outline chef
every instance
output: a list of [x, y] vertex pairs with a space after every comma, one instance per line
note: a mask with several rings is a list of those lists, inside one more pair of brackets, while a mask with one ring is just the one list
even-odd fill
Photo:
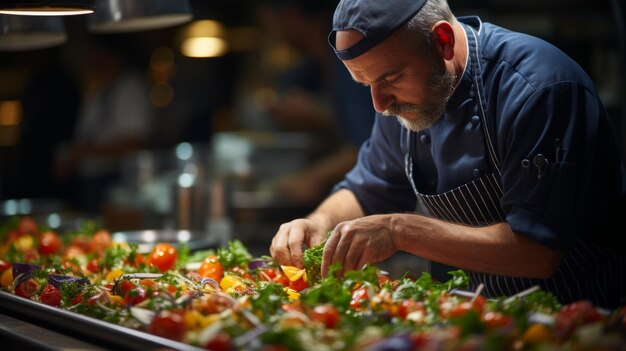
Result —
[[371, 137], [362, 147], [355, 166], [311, 215], [281, 225], [271, 243], [270, 254], [281, 264], [303, 267], [302, 249], [325, 241], [321, 273], [327, 274], [331, 265], [339, 265], [343, 272], [388, 259], [401, 249], [434, 262], [466, 270], [473, 288], [483, 287], [484, 296], [508, 296], [537, 285], [555, 295], [562, 304], [587, 299], [599, 306], [613, 308], [626, 301], [626, 265], [624, 219], [625, 173], [614, 129], [590, 78], [570, 57], [543, 40], [480, 21], [478, 17], [453, 17], [446, 0], [342, 0], [336, 9], [329, 42], [356, 82], [369, 86], [377, 116]]

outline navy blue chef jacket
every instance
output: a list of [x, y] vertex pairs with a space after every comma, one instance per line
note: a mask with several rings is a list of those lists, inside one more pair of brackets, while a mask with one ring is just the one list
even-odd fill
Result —
[[[555, 276], [546, 280], [504, 277], [469, 271], [472, 284], [484, 283], [486, 295], [510, 295], [536, 284], [553, 293], [563, 304], [587, 298], [600, 306], [611, 308], [624, 301], [626, 286], [626, 265], [624, 251], [624, 202], [626, 185], [615, 131], [591, 80], [579, 66], [554, 46], [537, 38], [507, 30], [489, 23], [482, 23], [478, 17], [460, 18], [468, 38], [469, 59], [463, 77], [449, 101], [442, 118], [427, 130], [418, 133], [407, 131], [395, 118], [378, 115], [370, 138], [361, 148], [357, 164], [334, 189], [347, 188], [354, 193], [366, 214], [411, 212], [418, 202], [427, 202], [436, 196], [443, 196], [443, 201], [476, 208], [483, 207], [486, 202], [475, 185], [491, 179], [499, 193], [496, 206], [501, 218], [485, 217], [469, 208], [449, 211], [432, 206], [427, 214], [453, 222], [480, 225], [506, 221], [515, 233], [526, 236], [552, 249], [564, 250], [564, 258]], [[495, 178], [485, 178], [489, 174], [496, 174]]]

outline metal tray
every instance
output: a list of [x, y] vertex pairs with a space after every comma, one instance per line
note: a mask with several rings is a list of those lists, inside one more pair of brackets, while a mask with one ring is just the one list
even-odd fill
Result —
[[6, 292], [0, 291], [0, 312], [5, 313], [28, 322], [84, 340], [90, 341], [100, 346], [116, 350], [127, 350], [131, 351], [140, 350], [164, 350], [199, 351], [204, 349], [187, 344], [124, 327], [79, 314], [13, 295]]
[[161, 230], [146, 230], [126, 231], [116, 232], [112, 233], [112, 240], [118, 242], [128, 242], [137, 243], [140, 252], [145, 253], [149, 252], [156, 243], [169, 243], [175, 246], [185, 243], [191, 251], [204, 249], [217, 248], [220, 243], [220, 238], [210, 233], [198, 231], [163, 229]]

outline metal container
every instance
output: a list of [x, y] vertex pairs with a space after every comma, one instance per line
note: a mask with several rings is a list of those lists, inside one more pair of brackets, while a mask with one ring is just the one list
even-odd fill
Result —
[[150, 251], [155, 244], [160, 243], [169, 243], [176, 247], [184, 244], [192, 251], [204, 249], [216, 248], [221, 245], [221, 238], [216, 235], [212, 236], [203, 231], [177, 230], [172, 230], [165, 229], [161, 230], [147, 230], [125, 231], [116, 232], [112, 233], [112, 238], [114, 242], [138, 243], [139, 252], [146, 253]]

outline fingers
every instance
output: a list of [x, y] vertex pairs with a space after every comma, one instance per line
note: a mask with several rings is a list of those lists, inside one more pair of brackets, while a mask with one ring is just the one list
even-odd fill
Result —
[[327, 240], [323, 251], [322, 258], [321, 271], [322, 277], [326, 277], [329, 271], [329, 268], [332, 263], [336, 247], [340, 239], [341, 235], [337, 233], [337, 228], [335, 228]]
[[338, 265], [340, 269], [340, 274], [353, 270], [361, 270], [365, 265], [381, 261], [392, 256], [397, 250], [387, 235], [384, 235], [379, 226], [371, 226], [366, 222], [359, 222], [356, 220], [338, 224], [327, 241], [325, 245], [322, 257], [322, 276], [326, 278], [332, 265]]
[[281, 265], [292, 265], [291, 255], [291, 251], [289, 245], [289, 229], [285, 227], [287, 225], [284, 224], [280, 226], [278, 231], [273, 238], [270, 247], [270, 254], [276, 262]]
[[299, 228], [295, 228], [295, 229], [291, 231], [289, 236], [288, 245], [291, 255], [292, 266], [295, 266], [299, 268], [304, 268], [303, 258], [303, 254], [302, 247], [305, 234], [303, 230], [299, 230]]
[[364, 247], [360, 245], [358, 240], [355, 236], [354, 231], [349, 230], [347, 226], [338, 225], [328, 239], [325, 245], [322, 260], [322, 276], [326, 276], [328, 273], [331, 265], [338, 264], [341, 268], [341, 273], [360, 268], [356, 266], [362, 259]]
[[281, 265], [295, 266], [301, 268], [303, 267], [302, 251], [302, 247], [305, 237], [306, 232], [303, 226], [296, 225], [292, 222], [281, 225], [277, 233], [272, 240], [270, 247], [270, 254], [277, 263]]
[[366, 262], [365, 257], [366, 257], [365, 253], [366, 249], [363, 245], [358, 244], [353, 241], [345, 257], [343, 268], [344, 273], [351, 270], [361, 270]]

